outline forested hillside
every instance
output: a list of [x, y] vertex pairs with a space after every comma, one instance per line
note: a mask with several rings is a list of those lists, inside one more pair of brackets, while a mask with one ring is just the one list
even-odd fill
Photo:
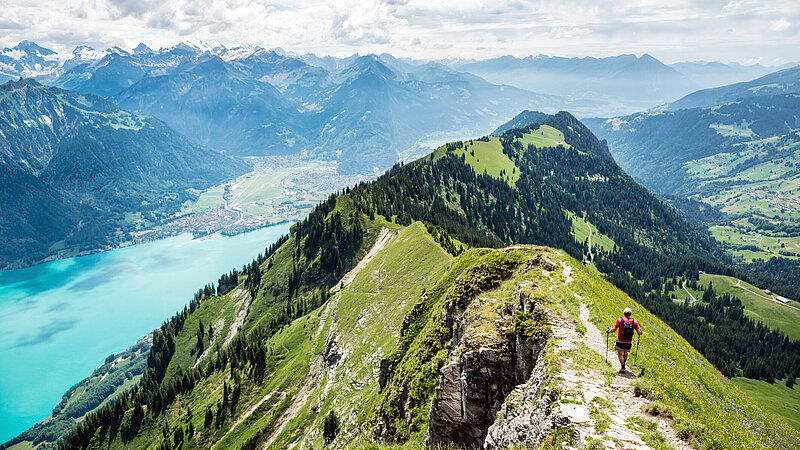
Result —
[[[580, 335], [579, 304], [585, 302], [595, 326], [611, 322], [623, 305], [637, 305], [598, 277], [595, 268], [687, 338], [719, 371], [686, 344], [673, 348], [681, 339], [652, 315], [643, 320], [658, 330], [643, 366], [640, 390], [661, 403], [655, 408], [674, 418], [677, 435], [704, 448], [726, 447], [745, 440], [760, 448], [795, 446], [799, 436], [775, 417], [764, 413], [722, 376], [769, 358], [773, 363], [748, 376], [780, 378], [797, 373], [798, 344], [743, 317], [734, 299], [710, 299], [711, 309], [675, 303], [661, 291], [668, 276], [696, 276], [698, 270], [726, 272], [716, 245], [635, 182], [606, 157], [608, 149], [568, 113], [560, 113], [541, 122], [494, 137], [452, 143], [413, 163], [397, 166], [376, 180], [332, 196], [257, 259], [200, 291], [187, 307], [155, 333], [147, 370], [138, 388], [78, 425], [61, 447], [183, 446], [278, 447], [305, 440], [307, 445], [368, 443], [373, 440], [417, 446], [454, 438], [445, 430], [464, 425], [479, 442], [501, 442], [507, 434], [492, 414], [519, 384], [536, 372], [547, 379], [548, 347], [550, 320], [567, 311]], [[518, 355], [522, 369], [509, 372], [481, 355], [492, 379], [504, 386], [488, 417], [486, 407], [474, 411], [483, 418], [466, 425], [439, 421], [431, 404], [448, 382], [439, 369], [468, 362], [449, 358], [483, 347]], [[573, 435], [531, 429], [531, 443], [571, 441]], [[562, 248], [566, 253], [517, 247], [495, 252], [470, 247], [502, 247], [508, 244], [539, 244]], [[534, 286], [531, 306], [512, 306], [523, 286]], [[580, 237], [587, 226], [595, 231], [591, 244]], [[487, 323], [505, 323], [505, 331], [494, 331]], [[573, 279], [583, 280], [579, 291], [569, 287]], [[368, 254], [360, 269], [343, 276]], [[668, 359], [674, 367], [669, 373], [660, 370]], [[586, 260], [586, 268], [567, 256]]]
[[[800, 95], [788, 95], [755, 97], [707, 108], [696, 108], [658, 113], [641, 113], [607, 120], [587, 119], [587, 124], [601, 137], [607, 139], [615, 159], [622, 168], [655, 192], [688, 196], [696, 195], [707, 196], [717, 193], [736, 182], [742, 183], [768, 180], [775, 177], [765, 176], [760, 179], [736, 179], [740, 174], [767, 161], [774, 161], [776, 166], [792, 161], [798, 137], [795, 132], [800, 129]], [[707, 162], [716, 162], [716, 167], [694, 167]], [[713, 161], [704, 159], [723, 154]]]
[[[749, 84], [729, 86], [722, 91], [738, 93], [746, 98], [710, 107], [640, 113], [625, 117], [586, 120], [599, 136], [607, 139], [614, 157], [621, 167], [654, 191], [675, 198], [673, 202], [689, 219], [706, 228], [734, 259], [742, 263], [741, 270], [757, 276], [765, 288], [778, 289], [791, 298], [800, 298], [800, 291], [792, 287], [793, 280], [800, 279], [800, 270], [794, 262], [800, 255], [800, 170], [797, 166], [800, 153], [800, 94], [770, 95], [775, 89], [755, 89], [757, 80]], [[797, 79], [797, 70], [777, 72], [787, 80]], [[775, 274], [772, 280], [759, 276], [758, 272]]]
[[247, 164], [202, 147], [177, 134], [158, 120], [129, 113], [98, 97], [41, 85], [31, 79], [4, 83], [0, 88], [0, 168], [4, 188], [0, 206], [4, 212], [0, 226], [0, 267], [18, 266], [38, 262], [45, 258], [98, 250], [125, 240], [125, 233], [133, 228], [133, 224], [126, 220], [126, 214], [140, 214], [152, 223], [157, 223], [178, 209], [183, 202], [193, 197], [186, 189], [207, 187], [245, 172], [249, 168]]

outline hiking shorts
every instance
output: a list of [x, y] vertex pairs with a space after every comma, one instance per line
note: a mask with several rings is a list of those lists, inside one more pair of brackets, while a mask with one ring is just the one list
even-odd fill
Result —
[[619, 340], [617, 340], [614, 347], [615, 350], [620, 351], [618, 350], [630, 351], [632, 346], [632, 342], [623, 342]]

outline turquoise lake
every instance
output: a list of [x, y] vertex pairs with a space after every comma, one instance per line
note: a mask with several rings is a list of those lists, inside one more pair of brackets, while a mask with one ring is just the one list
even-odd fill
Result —
[[0, 443], [7, 441], [49, 415], [65, 391], [91, 373], [109, 354], [120, 352], [159, 326], [187, 303], [199, 288], [218, 279], [221, 274], [248, 263], [289, 229], [290, 224], [282, 224], [231, 237], [216, 236], [195, 240], [187, 235], [91, 255], [61, 260], [22, 269], [0, 272], [0, 417]]

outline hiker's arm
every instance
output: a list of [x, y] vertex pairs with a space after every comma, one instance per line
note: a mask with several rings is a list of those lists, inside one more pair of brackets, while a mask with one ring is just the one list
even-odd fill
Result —
[[607, 334], [609, 334], [617, 330], [618, 329], [618, 325], [617, 327], [616, 323], [612, 329], [609, 329], [607, 326]]

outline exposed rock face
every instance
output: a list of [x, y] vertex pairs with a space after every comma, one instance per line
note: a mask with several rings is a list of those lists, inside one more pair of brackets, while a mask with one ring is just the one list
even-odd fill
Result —
[[389, 376], [394, 367], [393, 361], [386, 359], [382, 359], [380, 362], [379, 375], [378, 380], [379, 386], [381, 390], [386, 386]]
[[[487, 298], [478, 298], [466, 304], [455, 301], [448, 305], [445, 321], [452, 324], [453, 338], [448, 362], [440, 371], [441, 378], [431, 408], [428, 430], [425, 443], [427, 447], [450, 446], [474, 448], [483, 447], [490, 429], [496, 421], [498, 411], [511, 408], [505, 404], [515, 394], [519, 399], [515, 401], [526, 406], [532, 399], [534, 405], [544, 407], [541, 412], [531, 412], [532, 424], [522, 424], [524, 417], [519, 419], [517, 436], [530, 437], [531, 441], [539, 441], [549, 427], [547, 418], [551, 396], [540, 397], [545, 375], [544, 363], [538, 359], [546, 341], [546, 333], [525, 337], [514, 325], [521, 317], [528, 318], [534, 328], [545, 314], [532, 299], [530, 294], [535, 287], [525, 283], [516, 288], [511, 299], [502, 300]], [[507, 442], [506, 437], [514, 433], [496, 425], [490, 446], [498, 446], [493, 442]], [[542, 432], [527, 430], [535, 427], [542, 428]], [[532, 417], [534, 413], [543, 417]]]
[[506, 448], [516, 443], [521, 443], [527, 448], [537, 448], [551, 430], [568, 425], [568, 421], [553, 411], [553, 404], [555, 400], [555, 394], [545, 385], [546, 377], [546, 365], [544, 359], [539, 359], [528, 381], [518, 386], [506, 398], [504, 403], [498, 412], [495, 420], [488, 429], [483, 445], [485, 449]]

